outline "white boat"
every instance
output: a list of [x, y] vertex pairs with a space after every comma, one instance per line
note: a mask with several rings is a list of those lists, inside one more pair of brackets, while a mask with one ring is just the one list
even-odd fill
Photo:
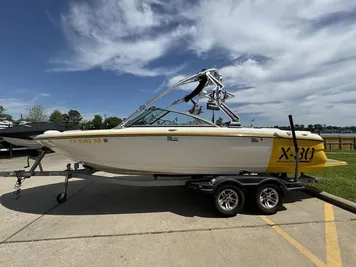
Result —
[[[54, 151], [95, 170], [116, 173], [139, 174], [193, 175], [216, 174], [237, 174], [243, 172], [272, 173], [286, 173], [295, 171], [296, 159], [292, 132], [273, 128], [258, 128], [241, 127], [239, 118], [226, 104], [226, 100], [234, 96], [225, 91], [222, 81], [222, 76], [217, 69], [208, 69], [182, 80], [154, 98], [141, 107], [122, 123], [113, 129], [101, 130], [67, 131], [62, 132], [54, 131], [48, 131], [35, 137], [36, 141]], [[298, 163], [300, 172], [321, 172], [326, 167], [347, 165], [345, 162], [328, 160], [324, 151], [324, 141], [319, 135], [304, 131], [296, 131], [295, 135], [299, 149]], [[190, 82], [199, 82], [197, 88], [188, 95], [183, 98], [173, 102], [168, 108], [158, 108], [151, 105], [172, 90]], [[229, 127], [221, 127], [199, 116], [202, 107], [198, 105], [199, 99], [208, 98], [207, 106], [223, 111], [230, 119]], [[193, 102], [193, 108], [187, 112], [171, 110], [171, 107], [183, 102]], [[207, 90], [210, 85], [213, 89]], [[197, 100], [192, 99], [197, 96]]]
[[31, 149], [39, 149], [43, 146], [41, 144], [33, 140], [36, 135], [41, 134], [48, 130], [57, 130], [61, 131], [65, 130], [64, 125], [58, 125], [53, 123], [41, 122], [30, 122], [22, 121], [17, 124], [11, 124], [11, 126], [1, 129], [0, 130], [0, 136], [1, 140], [11, 144], [16, 147], [25, 147]]
[[13, 125], [14, 124], [10, 121], [6, 120], [0, 120], [0, 129], [5, 129], [9, 127], [12, 127]]

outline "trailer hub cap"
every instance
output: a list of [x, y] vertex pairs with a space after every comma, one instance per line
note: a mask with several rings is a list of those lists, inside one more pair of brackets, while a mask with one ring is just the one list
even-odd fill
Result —
[[239, 201], [237, 193], [234, 190], [230, 189], [225, 189], [219, 194], [218, 199], [219, 206], [224, 210], [226, 211], [230, 211], [234, 209], [238, 204]]
[[279, 198], [278, 192], [273, 188], [266, 188], [260, 192], [260, 202], [263, 207], [267, 209], [271, 209], [275, 207], [278, 204]]

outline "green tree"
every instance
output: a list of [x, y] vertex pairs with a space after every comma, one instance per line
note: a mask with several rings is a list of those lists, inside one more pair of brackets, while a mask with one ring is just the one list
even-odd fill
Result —
[[75, 126], [79, 125], [79, 124], [82, 119], [82, 117], [79, 111], [75, 110], [70, 110], [68, 113], [68, 123], [71, 124], [75, 125]]
[[66, 128], [71, 130], [75, 129], [79, 129], [83, 126], [80, 123], [82, 119], [82, 117], [78, 110], [71, 110], [67, 113], [64, 113], [61, 115], [62, 123], [67, 124]]
[[13, 121], [13, 119], [11, 115], [4, 113], [5, 109], [6, 110], [1, 104], [0, 106], [0, 119], [4, 120]]
[[111, 129], [115, 127], [121, 123], [122, 121], [122, 119], [114, 116], [115, 117], [110, 117], [105, 120], [104, 123], [104, 128], [107, 129]]
[[53, 111], [49, 118], [49, 121], [53, 123], [62, 123], [63, 121], [62, 113], [60, 111], [56, 110], [54, 111]]
[[47, 121], [48, 117], [44, 108], [40, 105], [35, 105], [29, 108], [28, 109], [28, 113], [26, 117], [26, 120], [33, 122], [43, 122]]
[[11, 115], [7, 114], [0, 114], [0, 119], [9, 121], [13, 121], [13, 119]]
[[323, 130], [323, 126], [320, 124], [314, 124], [314, 130], [317, 134], [318, 133]]
[[69, 124], [69, 115], [67, 113], [63, 113], [65, 114], [62, 114], [62, 122], [65, 124]]
[[89, 130], [94, 128], [92, 121], [82, 120], [80, 123], [80, 129], [85, 130]]
[[103, 120], [101, 116], [99, 115], [95, 115], [93, 121], [92, 119], [92, 123], [94, 127], [94, 129], [102, 129], [103, 125]]

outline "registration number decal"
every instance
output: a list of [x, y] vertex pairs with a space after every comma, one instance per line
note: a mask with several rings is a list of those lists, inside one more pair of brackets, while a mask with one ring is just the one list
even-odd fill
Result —
[[79, 138], [77, 139], [70, 139], [71, 144], [72, 143], [87, 144], [94, 144], [98, 143], [107, 142], [107, 139], [103, 139], [103, 140], [102, 142], [101, 138]]

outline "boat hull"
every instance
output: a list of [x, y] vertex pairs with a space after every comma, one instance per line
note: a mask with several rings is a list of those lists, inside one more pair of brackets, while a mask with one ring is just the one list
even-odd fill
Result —
[[[182, 136], [174, 137], [176, 141], [168, 141], [166, 136], [137, 136], [133, 137], [124, 137], [90, 138], [56, 140], [56, 146], [50, 148], [55, 151], [64, 154], [75, 161], [79, 161], [88, 166], [104, 171], [124, 173], [151, 173], [174, 174], [209, 174], [236, 173], [244, 169], [245, 170], [263, 171], [268, 163], [268, 157], [271, 152], [271, 147], [272, 139], [264, 139], [264, 141], [258, 144], [250, 143], [250, 138], [246, 137], [233, 138], [231, 137], [220, 137]], [[65, 152], [70, 150], [70, 154]]]
[[[221, 129], [193, 131], [185, 130], [171, 132], [167, 129], [149, 131], [139, 129], [129, 132], [124, 130], [95, 132], [82, 132], [60, 135], [52, 134], [42, 135], [36, 138], [43, 145], [76, 161], [100, 171], [116, 173], [141, 174], [165, 174], [169, 175], [182, 174], [192, 175], [211, 174], [235, 174], [242, 171], [251, 172], [265, 172], [280, 173], [295, 172], [295, 156], [292, 138], [288, 134], [259, 131], [241, 132], [241, 129], [231, 130]], [[327, 161], [322, 138], [313, 136], [309, 137], [305, 137], [297, 139], [300, 148], [299, 161], [299, 172], [319, 172], [324, 170]]]

